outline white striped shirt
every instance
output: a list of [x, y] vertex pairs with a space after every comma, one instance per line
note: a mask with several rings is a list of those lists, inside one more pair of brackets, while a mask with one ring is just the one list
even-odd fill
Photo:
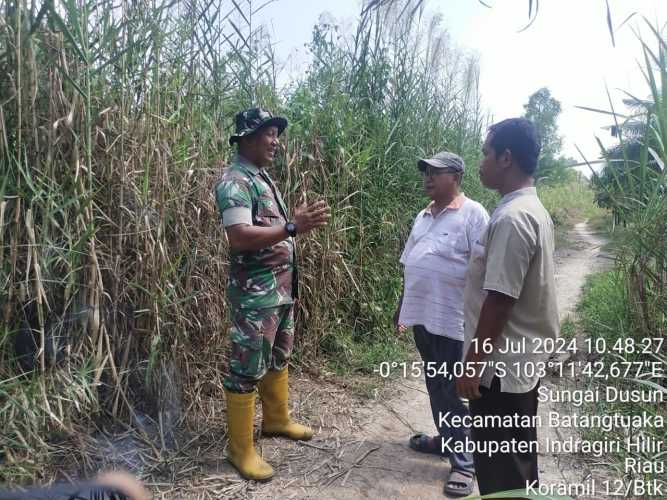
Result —
[[432, 203], [418, 214], [400, 260], [404, 267], [404, 291], [399, 323], [407, 326], [422, 325], [431, 333], [462, 341], [464, 329], [463, 295], [465, 286], [465, 278], [472, 245], [487, 227], [489, 216], [483, 206], [461, 195], [434, 217], [430, 210]]

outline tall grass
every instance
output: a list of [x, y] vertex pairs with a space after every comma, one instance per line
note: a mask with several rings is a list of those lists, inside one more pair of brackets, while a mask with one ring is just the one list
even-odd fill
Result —
[[[397, 259], [412, 218], [424, 203], [415, 159], [445, 148], [461, 153], [472, 166], [478, 161], [483, 120], [477, 90], [478, 64], [451, 45], [437, 18], [399, 16], [395, 7], [382, 8], [362, 18], [353, 37], [340, 37], [334, 26], [316, 25], [311, 46], [313, 63], [284, 93], [276, 89], [275, 60], [268, 37], [255, 20], [263, 2], [177, 0], [148, 2], [2, 1], [0, 28], [0, 108], [0, 304], [3, 324], [0, 330], [0, 479], [11, 482], [50, 475], [48, 455], [56, 438], [85, 454], [78, 432], [100, 416], [134, 426], [146, 412], [161, 422], [169, 415], [173, 425], [194, 425], [214, 413], [227, 356], [226, 245], [211, 190], [231, 152], [226, 142], [234, 112], [258, 104], [288, 116], [291, 125], [283, 139], [284, 151], [274, 170], [289, 203], [323, 196], [334, 209], [330, 227], [299, 242], [303, 297], [298, 307], [297, 358], [304, 363], [326, 354], [347, 365], [368, 371], [379, 358], [394, 355], [397, 348], [389, 322], [397, 297], [400, 272]], [[24, 375], [15, 358], [14, 341], [35, 336], [35, 366]], [[468, 195], [489, 202], [475, 175], [468, 175], [463, 184]], [[82, 456], [80, 466], [85, 472], [94, 465]]]
[[[255, 80], [247, 82], [248, 95], [225, 100], [231, 86], [251, 73], [232, 46], [223, 59], [217, 51], [230, 44], [217, 13], [224, 9], [221, 1], [202, 11], [197, 3], [128, 3], [70, 2], [54, 3], [3, 2], [2, 42], [3, 70], [0, 154], [3, 172], [0, 193], [0, 276], [4, 337], [0, 378], [18, 381], [4, 390], [0, 402], [0, 423], [9, 431], [0, 438], [5, 460], [16, 469], [38, 460], [48, 446], [47, 434], [56, 429], [74, 436], [74, 415], [91, 418], [102, 411], [120, 419], [130, 418], [143, 400], [161, 405], [162, 366], [187, 363], [192, 351], [181, 347], [190, 342], [206, 347], [218, 334], [212, 326], [224, 322], [225, 306], [219, 295], [224, 286], [224, 248], [209, 191], [216, 173], [211, 161], [220, 155], [225, 134], [221, 125], [241, 102], [245, 104], [267, 76], [255, 73]], [[36, 370], [22, 379], [13, 361], [13, 340], [24, 330], [35, 331], [38, 356]], [[57, 368], [49, 366], [47, 343], [53, 340], [54, 324], [66, 322], [70, 327], [56, 341], [66, 358]], [[65, 374], [85, 398], [63, 398], [67, 385], [53, 384]], [[47, 408], [46, 413], [24, 411], [20, 408]], [[50, 411], [52, 396], [59, 400], [57, 411]], [[72, 317], [83, 317], [83, 324], [69, 321]], [[88, 377], [73, 377], [84, 369]], [[242, 30], [233, 43], [240, 45]]]
[[[637, 135], [636, 127], [637, 115], [629, 117], [620, 115], [612, 106], [611, 111], [619, 141], [618, 146], [611, 150], [602, 149], [602, 153], [607, 162], [602, 175], [594, 174], [595, 183], [602, 196], [615, 213], [620, 215], [628, 229], [621, 234], [618, 249], [619, 265], [628, 280], [628, 293], [642, 335], [664, 334], [667, 326], [667, 171], [664, 167], [667, 162], [667, 43], [657, 27], [646, 21], [645, 28], [649, 31], [652, 42], [636, 31], [642, 48], [644, 64], [640, 68], [645, 78], [651, 96], [649, 100], [631, 97], [635, 107], [641, 108], [640, 119], [643, 123]], [[625, 132], [632, 129], [632, 140], [627, 140]]]
[[[285, 111], [293, 117], [291, 136], [305, 136], [300, 153], [326, 166], [324, 171], [302, 169], [301, 179], [314, 192], [325, 196], [334, 209], [333, 224], [325, 235], [347, 233], [333, 253], [340, 256], [341, 277], [345, 288], [331, 292], [336, 309], [318, 293], [304, 295], [304, 309], [312, 312], [319, 309], [322, 317], [330, 316], [330, 320], [314, 322], [316, 347], [344, 354], [353, 343], [375, 344], [391, 330], [389, 319], [396, 304], [400, 273], [397, 258], [416, 212], [425, 202], [415, 160], [445, 148], [461, 153], [473, 167], [463, 183], [468, 196], [487, 202], [492, 198], [481, 187], [475, 172], [483, 123], [477, 92], [477, 64], [451, 47], [437, 17], [429, 21], [392, 17], [392, 13], [379, 10], [376, 16], [361, 23], [350, 47], [337, 42], [339, 36], [334, 26], [315, 26], [311, 48], [314, 62], [306, 78], [299, 82], [287, 102]], [[451, 59], [437, 59], [443, 53], [451, 53]], [[352, 324], [340, 316], [354, 318]], [[287, 177], [286, 185], [294, 186]]]
[[[641, 45], [644, 64], [640, 68], [645, 78], [650, 99], [629, 96], [636, 112], [629, 116], [623, 116], [611, 107], [610, 111], [619, 140], [617, 147], [602, 151], [607, 163], [603, 172], [594, 178], [599, 197], [626, 226], [615, 237], [616, 266], [614, 270], [595, 277], [589, 282], [581, 307], [583, 328], [590, 337], [606, 339], [607, 345], [612, 346], [618, 341], [652, 339], [664, 339], [667, 333], [667, 171], [665, 167], [667, 160], [667, 46], [663, 34], [657, 26], [645, 21], [643, 34], [635, 30]], [[656, 363], [664, 368], [667, 364], [666, 348], [654, 340], [654, 348], [641, 352], [621, 349], [607, 352], [603, 359], [608, 362], [624, 361]], [[608, 414], [619, 413], [635, 415], [644, 412], [666, 416], [665, 405], [652, 403], [603, 403], [591, 410]], [[645, 376], [611, 380], [607, 383], [625, 388], [667, 392], [664, 376]], [[665, 436], [659, 429], [644, 428], [640, 432], [661, 441]], [[664, 453], [654, 456], [643, 454], [640, 458], [654, 464], [664, 461]], [[664, 483], [664, 478], [655, 471], [644, 475], [648, 479], [658, 479]], [[625, 459], [625, 454], [614, 458]]]

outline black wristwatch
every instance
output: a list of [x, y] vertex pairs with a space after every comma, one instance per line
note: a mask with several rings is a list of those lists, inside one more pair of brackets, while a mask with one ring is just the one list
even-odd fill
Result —
[[297, 229], [296, 225], [292, 222], [290, 221], [285, 224], [284, 228], [290, 237], [295, 237], [297, 234]]

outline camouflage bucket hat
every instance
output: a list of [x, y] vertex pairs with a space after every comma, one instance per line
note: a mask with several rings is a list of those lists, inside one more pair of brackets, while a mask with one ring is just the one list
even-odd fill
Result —
[[439, 153], [438, 153], [433, 157], [429, 159], [419, 159], [417, 165], [419, 170], [424, 172], [428, 166], [435, 168], [449, 169], [458, 172], [465, 172], [465, 164], [463, 159], [459, 156], [453, 153], [444, 151]]
[[252, 108], [236, 113], [235, 122], [236, 133], [230, 136], [228, 144], [232, 145], [242, 137], [250, 135], [262, 128], [268, 126], [276, 126], [278, 129], [278, 135], [282, 134], [288, 123], [286, 119], [282, 117], [275, 117], [267, 110], [260, 108]]

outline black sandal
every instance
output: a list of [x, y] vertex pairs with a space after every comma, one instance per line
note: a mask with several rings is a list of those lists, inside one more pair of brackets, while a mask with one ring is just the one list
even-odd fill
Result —
[[421, 453], [437, 455], [445, 458], [448, 454], [442, 452], [441, 447], [436, 444], [441, 442], [441, 437], [439, 436], [432, 437], [422, 433], [419, 433], [412, 436], [409, 441], [409, 447], [412, 449]]

